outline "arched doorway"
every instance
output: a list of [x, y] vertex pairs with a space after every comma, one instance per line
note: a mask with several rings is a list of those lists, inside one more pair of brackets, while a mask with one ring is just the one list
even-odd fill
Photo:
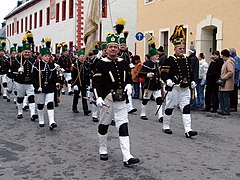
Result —
[[215, 50], [217, 50], [221, 51], [222, 45], [222, 21], [212, 17], [212, 15], [208, 16], [207, 17], [207, 18], [202, 21], [197, 25], [196, 42], [196, 48], [197, 52], [202, 52], [205, 54], [207, 62], [208, 61], [210, 60], [211, 53]]

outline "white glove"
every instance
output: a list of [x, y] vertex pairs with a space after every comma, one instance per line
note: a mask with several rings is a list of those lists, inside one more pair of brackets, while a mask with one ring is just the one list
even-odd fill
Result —
[[132, 85], [131, 84], [127, 84], [124, 89], [125, 92], [126, 90], [127, 94], [128, 95], [132, 94]]
[[56, 63], [54, 63], [55, 67], [61, 67]]
[[147, 77], [149, 78], [153, 78], [154, 74], [153, 72], [149, 72], [148, 74], [147, 72]]
[[18, 70], [18, 72], [24, 72], [24, 67], [22, 65]]
[[102, 107], [104, 103], [103, 99], [100, 97], [98, 97], [96, 101], [96, 105], [99, 107]]
[[192, 81], [191, 84], [191, 89], [195, 89], [196, 88], [196, 84], [195, 81]]
[[100, 50], [96, 56], [99, 60], [102, 56], [102, 50]]
[[38, 89], [38, 92], [42, 92], [42, 88], [40, 86]]
[[66, 72], [65, 71], [62, 67], [61, 70], [62, 72]]
[[74, 85], [73, 89], [75, 90], [73, 91], [78, 91], [78, 86], [76, 85]]
[[174, 83], [175, 84], [171, 79], [167, 79], [166, 84], [168, 85], [166, 86], [173, 87]]
[[135, 65], [131, 63], [130, 62], [129, 66], [131, 69], [135, 67]]

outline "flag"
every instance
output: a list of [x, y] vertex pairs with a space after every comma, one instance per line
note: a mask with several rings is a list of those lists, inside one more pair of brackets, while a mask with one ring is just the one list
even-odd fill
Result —
[[88, 9], [85, 21], [84, 34], [85, 52], [85, 59], [95, 46], [98, 40], [98, 29], [100, 24], [101, 18], [101, 9], [100, 0], [89, 0]]

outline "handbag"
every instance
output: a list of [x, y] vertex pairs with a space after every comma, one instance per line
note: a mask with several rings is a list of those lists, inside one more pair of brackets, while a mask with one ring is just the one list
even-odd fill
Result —
[[216, 84], [220, 85], [218, 86], [224, 87], [226, 82], [226, 80], [219, 78], [216, 82]]

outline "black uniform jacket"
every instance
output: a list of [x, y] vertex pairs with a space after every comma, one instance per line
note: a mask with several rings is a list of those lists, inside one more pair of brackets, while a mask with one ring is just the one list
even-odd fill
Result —
[[65, 55], [62, 55], [59, 59], [58, 65], [59, 63], [60, 67], [64, 69], [66, 73], [70, 73], [71, 71], [72, 62], [70, 57]]
[[[56, 88], [56, 84], [58, 80], [57, 79], [56, 69], [54, 64], [49, 61], [47, 62], [45, 62], [41, 60], [38, 62], [36, 62], [33, 69], [33, 84], [35, 91], [35, 93], [38, 93], [38, 88], [39, 90], [40, 85], [39, 81], [41, 81], [41, 86], [43, 94], [44, 93], [50, 93], [54, 92], [55, 88]], [[39, 70], [39, 63], [40, 61], [40, 73]]]
[[17, 57], [9, 57], [7, 60], [8, 64], [9, 64], [7, 76], [8, 78], [15, 79], [16, 75], [17, 77], [19, 73], [18, 74], [18, 69], [20, 65], [19, 61], [18, 61]]
[[0, 57], [0, 75], [7, 74], [9, 67], [8, 69], [8, 65], [7, 58], [5, 56], [1, 56], [3, 57]]
[[[140, 78], [145, 78], [145, 80], [143, 88], [145, 89], [154, 90], [152, 91], [160, 90], [161, 88], [160, 78], [160, 74], [159, 69], [160, 71], [159, 65], [156, 61], [156, 63], [150, 59], [144, 63], [140, 72], [139, 75]], [[151, 73], [150, 72], [154, 73], [154, 74], [153, 78], [151, 78], [147, 77], [147, 73]], [[149, 83], [150, 80], [150, 85]]]
[[183, 88], [190, 87], [191, 82], [193, 81], [197, 82], [197, 79], [194, 79], [194, 77], [193, 72], [191, 66], [191, 61], [190, 59], [185, 57], [185, 56], [182, 57], [170, 56], [165, 62], [162, 67], [161, 70], [161, 77], [164, 82], [168, 81], [167, 80], [167, 79], [171, 79], [174, 83], [179, 84], [181, 85], [179, 86]]
[[89, 72], [86, 66], [85, 67], [85, 63], [86, 62], [82, 63], [77, 59], [76, 58], [73, 62], [72, 71], [72, 82], [73, 80], [72, 86], [78, 85], [77, 86], [85, 87], [89, 85], [90, 83], [89, 76]]
[[[32, 74], [32, 70], [35, 62], [35, 59], [31, 57], [28, 59], [24, 59], [26, 58], [22, 57], [22, 64], [24, 71], [25, 72], [20, 73], [15, 77], [15, 81], [18, 83], [23, 84], [32, 84], [33, 82], [32, 78], [33, 78]], [[16, 61], [13, 63], [15, 68], [18, 69], [21, 65], [21, 57], [18, 57], [18, 61]]]
[[107, 57], [102, 59], [96, 64], [96, 69], [95, 73], [93, 77], [93, 84], [94, 92], [96, 97], [102, 97], [103, 99], [112, 91], [116, 92], [121, 89], [124, 90], [126, 84], [130, 84], [132, 82], [130, 69], [126, 61], [121, 58], [117, 58], [116, 60], [112, 60]]

